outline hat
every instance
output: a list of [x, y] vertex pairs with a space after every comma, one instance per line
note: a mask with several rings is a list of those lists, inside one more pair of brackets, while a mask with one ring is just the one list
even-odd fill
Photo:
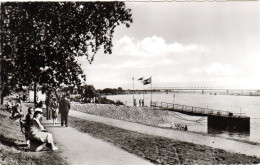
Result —
[[37, 111], [42, 113], [43, 110], [40, 108], [35, 108], [35, 112], [37, 112]]

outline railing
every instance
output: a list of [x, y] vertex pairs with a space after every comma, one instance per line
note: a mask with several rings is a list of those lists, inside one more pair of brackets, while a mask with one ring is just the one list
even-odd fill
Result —
[[228, 116], [242, 117], [246, 117], [246, 114], [244, 113], [233, 113], [228, 111], [218, 110], [206, 108], [191, 106], [189, 106], [177, 104], [162, 102], [155, 102], [153, 101], [151, 105], [153, 107], [158, 107], [169, 110], [173, 110], [183, 112], [181, 111], [196, 114], [211, 115]]

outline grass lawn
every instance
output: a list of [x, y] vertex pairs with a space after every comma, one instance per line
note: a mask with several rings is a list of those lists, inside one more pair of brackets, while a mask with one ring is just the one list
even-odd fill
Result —
[[92, 136], [99, 139], [109, 142], [116, 146], [136, 155], [148, 160], [156, 164], [253, 164], [260, 163], [260, 159], [253, 157], [240, 154], [232, 153], [219, 149], [215, 149], [207, 146], [197, 145], [189, 143], [166, 138], [162, 137], [143, 134], [119, 128], [96, 122], [89, 121], [73, 117], [69, 117], [69, 125], [77, 129], [82, 132], [87, 133]]
[[20, 126], [18, 121], [16, 121], [9, 119], [10, 113], [6, 111], [4, 111], [1, 107], [0, 112], [0, 164], [31, 164], [39, 164], [54, 165], [59, 164], [64, 165], [68, 163], [60, 156], [59, 151], [54, 152], [50, 151], [34, 152], [28, 151], [26, 148], [26, 143], [25, 138], [20, 129]]

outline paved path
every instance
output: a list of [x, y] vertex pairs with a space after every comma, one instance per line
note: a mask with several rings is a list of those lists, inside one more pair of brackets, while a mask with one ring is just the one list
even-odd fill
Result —
[[135, 155], [129, 153], [119, 148], [114, 146], [111, 144], [98, 139], [93, 138], [86, 133], [82, 133], [71, 127], [61, 127], [59, 122], [55, 127], [50, 120], [43, 120], [43, 123], [49, 132], [53, 134], [55, 142], [62, 151], [63, 158], [64, 156], [70, 164], [75, 165], [85, 164], [83, 165], [122, 165], [150, 165], [153, 164]]
[[103, 117], [84, 113], [76, 111], [70, 110], [69, 116], [77, 117], [83, 119], [99, 122], [113, 126], [142, 133], [152, 135], [160, 136], [187, 142], [190, 142], [196, 144], [205, 145], [210, 147], [217, 148], [236, 153], [239, 153], [251, 156], [256, 156], [260, 159], [260, 146], [258, 145], [254, 145], [237, 141], [219, 137], [213, 137], [196, 133], [180, 131], [179, 130], [167, 129], [158, 128], [131, 122], [126, 122], [126, 121], [108, 118]]

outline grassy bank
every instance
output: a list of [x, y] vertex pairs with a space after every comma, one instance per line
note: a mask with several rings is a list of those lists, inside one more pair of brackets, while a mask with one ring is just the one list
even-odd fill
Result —
[[70, 125], [82, 132], [87, 133], [96, 138], [104, 140], [113, 144], [127, 151], [150, 161], [156, 164], [218, 164], [253, 164], [260, 163], [260, 159], [253, 157], [247, 156], [240, 154], [231, 153], [220, 149], [214, 149], [210, 147], [188, 143], [166, 138], [157, 136], [153, 136], [139, 133], [119, 128], [96, 122], [88, 121], [81, 119], [69, 117]]
[[157, 111], [153, 110], [148, 107], [137, 107], [123, 106], [119, 106], [107, 104], [83, 104], [73, 103], [71, 109], [90, 114], [106, 117], [123, 120], [128, 121], [135, 122], [148, 125], [155, 126], [157, 125], [169, 123], [167, 116], [169, 116], [168, 111]]
[[25, 138], [20, 129], [20, 127], [19, 122], [9, 119], [10, 113], [6, 112], [7, 111], [0, 110], [0, 164], [32, 164], [55, 164], [59, 165], [58, 164], [62, 165], [67, 164], [61, 157], [59, 153], [59, 152], [46, 151], [38, 152], [33, 152], [29, 151], [26, 149], [26, 145]]

